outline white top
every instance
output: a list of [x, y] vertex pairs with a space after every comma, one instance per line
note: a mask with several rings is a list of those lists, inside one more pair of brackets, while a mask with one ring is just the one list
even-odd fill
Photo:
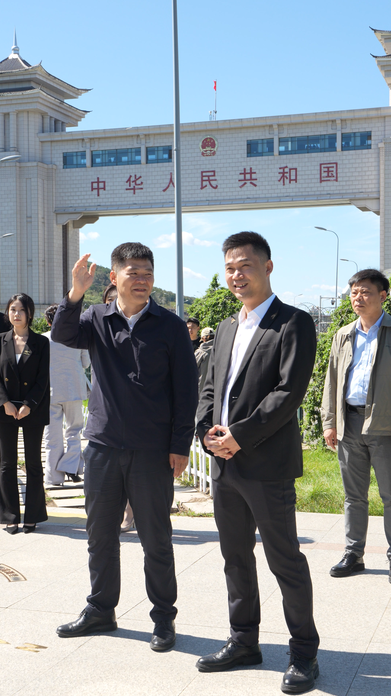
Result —
[[84, 370], [90, 363], [90, 359], [88, 350], [71, 348], [61, 344], [53, 342], [51, 338], [51, 331], [42, 334], [49, 339], [50, 349], [50, 394], [52, 403], [63, 403], [69, 401], [85, 400], [87, 398], [86, 381]]
[[244, 305], [239, 313], [238, 320], [239, 325], [236, 334], [232, 350], [230, 367], [227, 380], [221, 415], [221, 425], [228, 426], [228, 408], [230, 391], [235, 381], [245, 354], [248, 347], [260, 322], [263, 318], [271, 305], [276, 296], [273, 292], [270, 297], [253, 310], [247, 314]]
[[15, 355], [16, 361], [18, 364], [21, 357], [22, 354], [21, 353], [16, 353]]
[[128, 323], [130, 331], [133, 329], [135, 324], [140, 318], [148, 309], [150, 305], [150, 299], [148, 299], [148, 301], [144, 308], [139, 312], [136, 314], [129, 317], [126, 316], [123, 311], [120, 307], [117, 300], [115, 300], [117, 309], [120, 315], [126, 319]]

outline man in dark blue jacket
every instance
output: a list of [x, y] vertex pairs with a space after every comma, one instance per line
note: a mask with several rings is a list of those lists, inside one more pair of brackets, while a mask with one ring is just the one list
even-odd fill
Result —
[[89, 443], [85, 451], [85, 487], [91, 592], [87, 599], [87, 606], [76, 621], [59, 627], [56, 632], [63, 638], [117, 629], [114, 608], [118, 604], [120, 589], [120, 527], [127, 499], [133, 508], [136, 527], [144, 550], [147, 594], [153, 606], [150, 614], [155, 625], [150, 647], [156, 651], [169, 650], [175, 644], [176, 585], [170, 516], [173, 493], [173, 478], [181, 475], [185, 468], [194, 431], [194, 417], [197, 404], [197, 370], [186, 324], [177, 316], [156, 304], [151, 296], [154, 279], [154, 262], [151, 250], [139, 243], [125, 243], [113, 249], [111, 279], [118, 292], [117, 300], [108, 305], [94, 305], [80, 316], [83, 296], [93, 281], [96, 265], [87, 266], [88, 253], [74, 265], [72, 289], [59, 306], [52, 327], [52, 339], [73, 348], [87, 348], [90, 353], [94, 376], [86, 431]]

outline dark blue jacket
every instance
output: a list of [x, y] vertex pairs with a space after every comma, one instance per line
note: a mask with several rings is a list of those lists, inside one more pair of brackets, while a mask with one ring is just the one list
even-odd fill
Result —
[[197, 405], [197, 370], [191, 343], [186, 325], [182, 319], [156, 304], [151, 297], [149, 309], [141, 316], [130, 333], [127, 321], [118, 313], [115, 301], [108, 305], [92, 305], [81, 315], [82, 300], [76, 304], [70, 303], [66, 296], [62, 301], [55, 316], [51, 332], [52, 340], [74, 348], [89, 349], [94, 375], [93, 385], [89, 403], [89, 414], [84, 436], [95, 442], [119, 449], [163, 449], [168, 452], [187, 456], [194, 432], [194, 418]]

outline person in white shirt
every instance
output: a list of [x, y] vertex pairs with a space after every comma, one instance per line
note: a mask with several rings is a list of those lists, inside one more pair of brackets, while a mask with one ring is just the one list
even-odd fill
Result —
[[255, 232], [241, 232], [225, 240], [223, 247], [228, 288], [243, 304], [240, 313], [226, 319], [217, 327], [207, 375], [197, 411], [197, 432], [204, 449], [211, 454], [215, 517], [219, 532], [228, 590], [231, 637], [218, 652], [199, 658], [197, 668], [204, 672], [222, 671], [241, 665], [254, 665], [263, 662], [259, 643], [260, 603], [254, 549], [258, 527], [269, 567], [276, 577], [282, 593], [285, 617], [290, 633], [290, 661], [281, 686], [282, 692], [303, 693], [313, 687], [319, 671], [316, 655], [319, 641], [313, 618], [311, 578], [305, 556], [300, 552], [295, 519], [295, 478], [302, 475], [302, 447], [297, 415], [312, 372], [316, 348], [315, 326], [308, 313], [282, 303], [271, 290], [270, 278], [273, 268], [268, 242]]
[[[49, 339], [50, 347], [50, 391], [51, 395], [50, 410], [50, 424], [45, 427], [44, 438], [46, 453], [45, 476], [45, 486], [62, 485], [66, 476], [75, 483], [80, 482], [84, 467], [84, 462], [81, 449], [81, 439], [80, 434], [84, 424], [83, 412], [82, 408], [83, 402], [87, 397], [86, 377], [84, 371], [90, 364], [89, 351], [70, 348], [51, 340], [51, 330], [43, 334]], [[45, 316], [47, 322], [51, 327], [58, 305], [54, 304], [46, 309]], [[64, 417], [66, 422], [65, 439], [65, 447], [64, 442], [63, 422]]]

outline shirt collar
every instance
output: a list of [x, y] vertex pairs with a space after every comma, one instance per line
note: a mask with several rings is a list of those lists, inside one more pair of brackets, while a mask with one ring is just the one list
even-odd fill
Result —
[[123, 311], [120, 307], [117, 299], [115, 300], [116, 306], [118, 313], [128, 321], [133, 320], [137, 320], [149, 309], [150, 303], [150, 298], [149, 298], [147, 303], [144, 308], [143, 308], [136, 314], [129, 317], [126, 316]]
[[260, 323], [276, 296], [273, 292], [272, 295], [259, 305], [247, 314], [244, 305], [242, 307], [240, 311], [238, 319], [239, 325], [247, 320], [249, 324], [251, 323], [252, 325]]
[[[368, 332], [368, 333], [374, 330], [377, 330], [380, 326], [384, 316], [384, 311], [383, 309], [382, 313], [377, 321], [370, 328]], [[365, 333], [362, 328], [361, 321], [361, 317], [359, 317], [356, 327], [356, 331], [357, 329], [363, 333]]]

